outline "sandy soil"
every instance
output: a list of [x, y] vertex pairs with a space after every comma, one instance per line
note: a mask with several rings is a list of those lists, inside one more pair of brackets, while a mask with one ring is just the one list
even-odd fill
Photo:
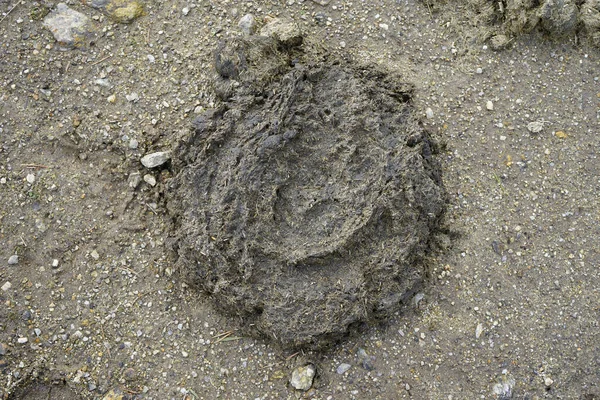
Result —
[[[7, 289], [0, 290], [0, 392], [6, 398], [43, 399], [41, 392], [88, 399], [142, 398], [147, 399], [401, 399], [545, 398], [592, 399], [600, 397], [600, 289], [599, 250], [600, 190], [597, 133], [600, 115], [599, 52], [570, 36], [555, 43], [537, 32], [514, 39], [509, 48], [497, 53], [475, 40], [460, 10], [435, 14], [426, 6], [413, 0], [331, 1], [326, 7], [309, 0], [235, 2], [229, 1], [147, 2], [147, 14], [128, 25], [114, 24], [93, 9], [71, 0], [69, 6], [93, 18], [96, 34], [92, 46], [62, 52], [36, 15], [37, 2], [0, 2], [0, 110], [0, 285]], [[446, 253], [435, 260], [426, 290], [383, 326], [365, 326], [331, 351], [290, 353], [262, 341], [226, 333], [237, 328], [239, 322], [216, 313], [204, 296], [193, 291], [178, 277], [169, 248], [170, 222], [165, 206], [170, 170], [148, 171], [139, 162], [145, 153], [171, 149], [176, 134], [190, 128], [192, 118], [216, 102], [211, 89], [211, 54], [218, 39], [238, 34], [237, 20], [250, 11], [261, 22], [266, 16], [289, 16], [298, 22], [307, 35], [345, 57], [379, 63], [417, 85], [415, 103], [426, 126], [446, 144], [442, 159], [449, 200], [447, 223], [454, 237]], [[293, 369], [310, 361], [317, 366], [317, 376], [309, 392], [296, 392], [287, 384]], [[134, 189], [129, 185], [132, 172], [155, 177], [155, 187], [143, 181]], [[534, 134], [526, 127], [536, 120], [543, 130]], [[352, 366], [344, 374], [335, 373], [342, 362]], [[7, 262], [18, 254], [18, 264]]]

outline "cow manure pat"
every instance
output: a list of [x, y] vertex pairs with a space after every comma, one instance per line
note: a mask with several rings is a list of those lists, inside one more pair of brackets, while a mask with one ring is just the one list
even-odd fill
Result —
[[186, 280], [207, 292], [218, 309], [241, 320], [247, 334], [268, 338], [286, 348], [322, 348], [342, 338], [352, 326], [388, 317], [422, 284], [425, 274], [424, 261], [444, 213], [446, 195], [442, 184], [440, 164], [436, 159], [437, 146], [420, 124], [411, 103], [413, 87], [391, 73], [330, 56], [321, 56], [308, 43], [290, 45], [271, 38], [253, 35], [219, 44], [215, 55], [215, 92], [221, 97], [220, 105], [195, 118], [192, 129], [181, 137], [171, 159], [175, 175], [170, 186], [169, 211], [173, 217], [178, 264]]

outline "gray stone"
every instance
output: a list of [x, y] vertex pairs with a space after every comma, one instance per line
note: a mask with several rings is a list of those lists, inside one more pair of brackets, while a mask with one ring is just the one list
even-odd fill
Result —
[[250, 35], [254, 33], [256, 29], [256, 24], [254, 16], [251, 14], [246, 14], [239, 20], [238, 25], [238, 26], [244, 35]]
[[59, 3], [54, 11], [48, 14], [44, 19], [43, 26], [50, 30], [58, 43], [63, 46], [70, 47], [82, 47], [90, 33], [90, 27], [89, 18], [83, 14], [76, 11], [70, 8], [64, 3]]
[[133, 172], [135, 173], [131, 173], [128, 177], [128, 184], [130, 188], [135, 189], [138, 187], [141, 182], [142, 178], [140, 173], [138, 172]]
[[164, 164], [171, 158], [171, 154], [168, 150], [164, 152], [157, 152], [148, 154], [141, 158], [141, 163], [147, 168], [154, 168], [160, 166]]
[[153, 175], [149, 174], [145, 174], [143, 178], [146, 183], [153, 187], [157, 184], [156, 178]]
[[346, 363], [342, 363], [337, 367], [336, 372], [337, 374], [341, 375], [348, 371], [351, 367], [351, 365]]
[[299, 390], [306, 391], [310, 389], [312, 385], [314, 377], [316, 373], [316, 368], [311, 364], [301, 367], [296, 368], [293, 372], [290, 383], [295, 389]]
[[373, 363], [375, 359], [375, 357], [368, 354], [363, 348], [359, 348], [357, 352], [357, 356], [361, 366], [367, 371], [371, 371], [375, 369], [375, 367]]
[[516, 382], [513, 378], [504, 375], [500, 378], [500, 382], [494, 385], [492, 389], [493, 394], [499, 399], [506, 400], [512, 399], [513, 395], [513, 389]]
[[134, 93], [128, 94], [125, 96], [128, 101], [130, 102], [134, 102], [134, 103], [138, 101], [139, 99], [139, 95], [137, 93], [133, 92]]
[[18, 264], [19, 260], [19, 256], [17, 255], [13, 255], [9, 257], [8, 262], [9, 265], [14, 265]]
[[287, 45], [294, 46], [302, 43], [302, 37], [301, 32], [297, 24], [293, 20], [281, 18], [275, 18], [261, 28], [260, 35], [263, 36], [272, 37], [281, 42]]
[[139, 143], [136, 139], [132, 138], [129, 142], [129, 148], [133, 150], [134, 150], [138, 148]]

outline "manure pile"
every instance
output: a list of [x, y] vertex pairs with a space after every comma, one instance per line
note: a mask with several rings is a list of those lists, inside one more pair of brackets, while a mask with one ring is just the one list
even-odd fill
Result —
[[296, 43], [284, 43], [268, 37], [252, 36], [223, 43], [217, 49], [215, 89], [222, 99], [221, 105], [196, 118], [190, 135], [180, 142], [173, 159], [176, 174], [169, 206], [175, 221], [179, 265], [190, 283], [208, 292], [219, 310], [239, 318], [248, 334], [269, 338], [285, 347], [323, 347], [342, 338], [353, 325], [390, 316], [420, 285], [424, 277], [423, 259], [444, 212], [445, 198], [435, 145], [417, 121], [411, 102], [412, 86], [376, 68], [356, 66], [341, 60], [310, 56]]

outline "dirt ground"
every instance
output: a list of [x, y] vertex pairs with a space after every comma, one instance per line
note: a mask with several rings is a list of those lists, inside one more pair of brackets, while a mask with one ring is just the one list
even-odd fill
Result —
[[[36, 399], [45, 397], [100, 399], [138, 398], [149, 399], [474, 399], [594, 399], [600, 397], [600, 249], [600, 190], [597, 129], [600, 118], [599, 52], [573, 35], [555, 41], [536, 31], [513, 38], [506, 49], [497, 52], [478, 40], [467, 11], [452, 2], [437, 11], [416, 0], [248, 1], [147, 1], [146, 14], [129, 25], [113, 24], [97, 10], [70, 0], [67, 5], [91, 17], [96, 33], [91, 45], [63, 52], [37, 16], [40, 3], [0, 1], [0, 337], [0, 394], [6, 398]], [[206, 299], [179, 278], [169, 246], [171, 222], [166, 206], [171, 170], [148, 171], [139, 161], [147, 153], [173, 149], [175, 137], [190, 128], [194, 117], [217, 103], [212, 87], [212, 53], [219, 39], [239, 34], [237, 21], [248, 12], [262, 22], [265, 17], [286, 16], [296, 20], [306, 35], [342, 57], [379, 64], [415, 84], [414, 104], [426, 128], [446, 144], [441, 159], [449, 201], [446, 222], [454, 238], [447, 251], [432, 262], [430, 279], [425, 289], [383, 326], [361, 326], [345, 342], [326, 352], [287, 352], [265, 342], [236, 334], [240, 322], [217, 313]], [[317, 375], [310, 391], [298, 393], [287, 384], [293, 369], [310, 361], [317, 366]], [[134, 186], [135, 174], [152, 175]]]

